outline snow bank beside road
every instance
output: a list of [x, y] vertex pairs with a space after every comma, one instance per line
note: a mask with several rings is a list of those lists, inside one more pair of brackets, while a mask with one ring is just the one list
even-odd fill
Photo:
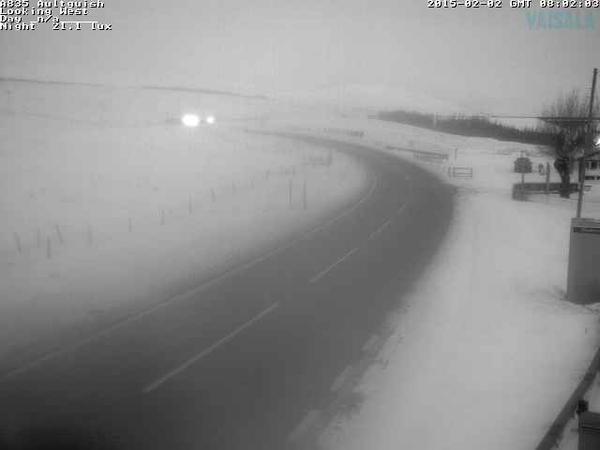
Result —
[[[381, 357], [386, 363], [372, 370], [359, 389], [367, 398], [359, 413], [348, 420], [341, 420], [330, 432], [331, 448], [362, 449], [368, 445], [382, 450], [400, 448], [443, 449], [533, 449], [584, 372], [596, 341], [597, 315], [585, 309], [562, 301], [564, 259], [549, 242], [565, 244], [564, 230], [553, 214], [535, 205], [531, 211], [528, 204], [514, 204], [488, 195], [460, 194], [457, 218], [447, 242], [429, 274], [423, 279], [396, 319], [395, 335], [387, 342]], [[534, 226], [523, 231], [524, 223]]]
[[[445, 161], [423, 162], [408, 152], [388, 150], [420, 164], [458, 186], [456, 216], [444, 247], [411, 296], [402, 300], [402, 309], [390, 322], [391, 337], [386, 340], [379, 355], [379, 364], [369, 370], [355, 391], [365, 400], [356, 410], [342, 411], [320, 438], [322, 448], [346, 450], [370, 448], [385, 449], [533, 449], [548, 428], [585, 371], [598, 342], [598, 317], [590, 309], [564, 302], [570, 219], [574, 213], [575, 200], [537, 198], [530, 202], [516, 202], [511, 199], [511, 186], [521, 178], [512, 172], [514, 159], [524, 152], [532, 158], [535, 166], [548, 160], [541, 148], [487, 139], [446, 135], [403, 125], [360, 119], [339, 119], [327, 127], [364, 132], [361, 142], [377, 145], [383, 149], [392, 146], [439, 152], [449, 156]], [[448, 166], [471, 167], [475, 176], [471, 179], [447, 179]], [[585, 208], [589, 215], [600, 215], [600, 208], [595, 208], [593, 188]], [[302, 127], [323, 134], [325, 128], [307, 120]], [[528, 180], [544, 181], [539, 174], [530, 174]], [[338, 138], [353, 140], [349, 134]]]

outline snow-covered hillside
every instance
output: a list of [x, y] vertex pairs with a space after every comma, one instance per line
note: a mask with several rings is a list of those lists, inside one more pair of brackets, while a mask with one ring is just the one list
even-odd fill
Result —
[[274, 94], [276, 98], [306, 106], [317, 106], [334, 110], [346, 112], [353, 110], [375, 112], [382, 110], [399, 109], [431, 113], [449, 114], [468, 111], [465, 108], [451, 101], [438, 98], [429, 93], [418, 92], [403, 86], [368, 85], [356, 84], [334, 84], [308, 90], [281, 92]]

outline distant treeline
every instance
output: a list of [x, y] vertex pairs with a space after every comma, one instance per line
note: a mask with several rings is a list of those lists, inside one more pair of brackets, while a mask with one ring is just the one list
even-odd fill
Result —
[[376, 117], [381, 120], [391, 121], [458, 135], [494, 138], [499, 140], [520, 142], [529, 144], [552, 145], [556, 139], [554, 134], [530, 128], [526, 129], [520, 129], [494, 122], [482, 117], [463, 116], [463, 115], [436, 117], [432, 114], [426, 114], [408, 111], [398, 110], [399, 111], [380, 112]]

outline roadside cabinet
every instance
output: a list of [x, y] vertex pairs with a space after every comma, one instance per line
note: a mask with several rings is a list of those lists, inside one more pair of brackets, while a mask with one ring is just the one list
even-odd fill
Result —
[[583, 412], [579, 417], [579, 429], [578, 450], [595, 450], [600, 449], [600, 413], [589, 412]]
[[580, 304], [587, 304], [600, 302], [600, 220], [595, 219], [573, 218], [571, 222], [571, 229], [568, 268], [567, 291], [567, 298], [572, 302]]

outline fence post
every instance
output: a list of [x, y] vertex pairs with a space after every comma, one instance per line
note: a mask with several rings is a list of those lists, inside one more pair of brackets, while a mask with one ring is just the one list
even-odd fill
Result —
[[304, 179], [303, 186], [303, 209], [306, 210], [307, 208], [307, 183], [306, 179]]
[[57, 236], [61, 245], [64, 244], [64, 241], [62, 233], [58, 224], [55, 225], [55, 231], [56, 229]]
[[545, 193], [548, 194], [549, 194], [550, 176], [550, 164], [548, 161], [546, 164], [546, 169], [545, 188]]
[[19, 253], [22, 253], [22, 249], [21, 240], [19, 234], [16, 232], [14, 232], [14, 237], [17, 249]]

